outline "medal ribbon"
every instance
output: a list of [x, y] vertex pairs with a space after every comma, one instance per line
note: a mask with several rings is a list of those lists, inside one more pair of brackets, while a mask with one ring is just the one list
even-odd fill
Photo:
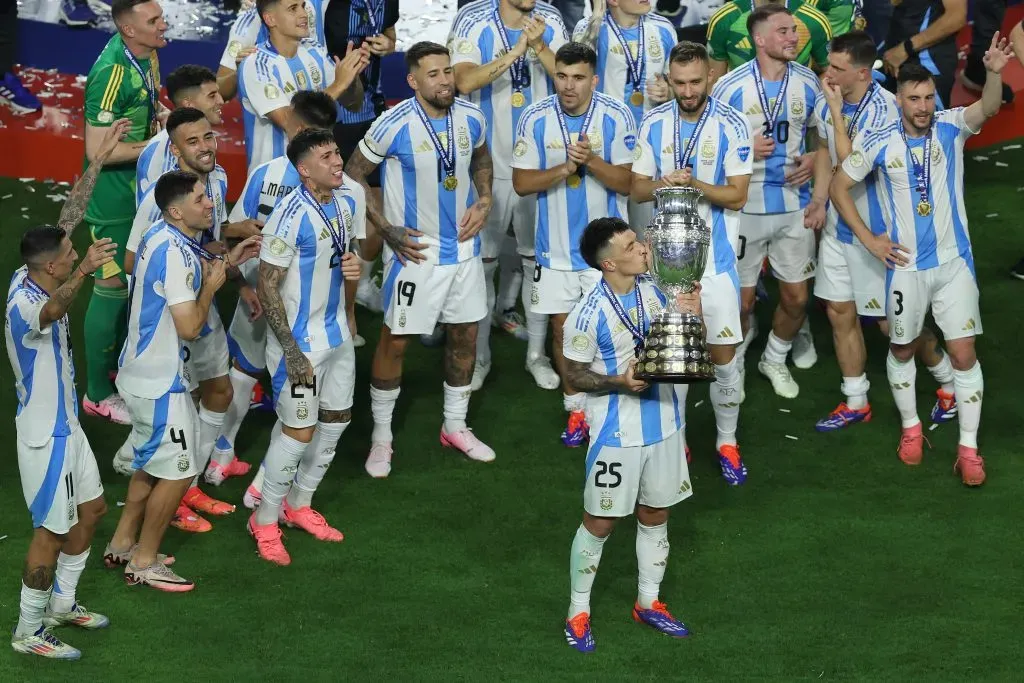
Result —
[[638, 321], [635, 326], [630, 319], [617, 295], [611, 289], [606, 280], [602, 277], [601, 282], [602, 289], [605, 295], [610, 302], [616, 314], [633, 337], [635, 355], [639, 358], [645, 341], [644, 336], [647, 327], [644, 306], [639, 284], [639, 278], [635, 279], [634, 289], [637, 305], [637, 317]]
[[155, 117], [158, 106], [158, 94], [152, 76], [152, 67], [148, 73], [144, 71], [135, 56], [125, 46], [124, 54], [132, 66], [142, 79], [145, 88], [149, 97], [153, 110], [153, 116]]
[[[337, 233], [319, 201], [314, 198], [306, 186], [300, 184], [298, 189], [303, 199], [313, 207], [323, 222], [326, 224], [336, 251], [339, 258], [345, 254], [346, 250], [342, 236]], [[332, 202], [339, 222], [339, 226], [343, 228], [343, 215], [336, 197], [332, 191]]]
[[199, 257], [208, 260], [224, 260], [224, 256], [214, 255], [206, 249], [196, 240], [183, 233], [183, 232], [173, 225], [167, 224], [171, 229], [177, 232], [180, 236]]
[[644, 16], [638, 18], [638, 47], [636, 60], [634, 59], [622, 32], [614, 19], [609, 16], [608, 21], [615, 36], [623, 50], [627, 65], [628, 71], [634, 90], [639, 92], [642, 88], [646, 69], [645, 54]]
[[371, 0], [363, 0], [367, 14], [367, 20], [374, 35], [380, 35], [382, 32], [384, 8], [384, 0], [376, 4]]
[[765, 137], [769, 136], [773, 133], [776, 122], [782, 110], [782, 105], [785, 100], [790, 72], [791, 68], [788, 64], [775, 102], [775, 107], [769, 108], [769, 99], [766, 93], [763, 78], [761, 74], [759, 66], [756, 60], [751, 61], [757, 93], [765, 115], [767, 128], [765, 132]]
[[900, 117], [898, 126], [901, 136], [907, 148], [907, 152], [912, 166], [921, 202], [928, 203], [929, 199], [928, 194], [928, 189], [930, 182], [931, 150], [933, 126], [930, 127], [925, 139], [923, 150], [923, 164], [918, 162], [913, 153], [906, 135], [902, 118]]
[[692, 136], [687, 143], [684, 153], [680, 156], [680, 139], [681, 119], [678, 102], [676, 104], [674, 120], [674, 138], [675, 160], [675, 169], [679, 170], [687, 168], [688, 162], [696, 146], [712, 107], [712, 102], [708, 100], [703, 111], [700, 116], [697, 123]]
[[[565, 147], [567, 160], [569, 159], [568, 154], [568, 149], [572, 143], [565, 119], [565, 114], [560, 103], [553, 108], [555, 109], [560, 130]], [[596, 94], [592, 94], [591, 102], [585, 115], [579, 135], [581, 137], [585, 135], [593, 117], [597, 97]], [[581, 169], [578, 170], [582, 176]]]
[[[525, 84], [525, 76], [527, 69], [525, 55], [516, 59], [513, 63], [510, 69], [510, 74], [512, 82], [512, 87], [514, 91], [521, 91]], [[511, 45], [504, 25], [500, 17], [497, 6], [493, 13], [493, 18], [494, 22], [497, 27], [497, 33], [501, 41], [502, 46], [506, 53], [511, 52]]]
[[847, 134], [852, 140], [853, 132], [858, 120], [864, 112], [874, 95], [877, 88], [876, 84], [872, 83], [869, 87], [859, 103], [847, 128]]
[[419, 101], [414, 98], [414, 107], [417, 114], [427, 131], [433, 145], [439, 156], [446, 178], [455, 176], [456, 157], [455, 151], [454, 126], [452, 108], [448, 109], [446, 116], [446, 125], [447, 149], [443, 146], [426, 113]]

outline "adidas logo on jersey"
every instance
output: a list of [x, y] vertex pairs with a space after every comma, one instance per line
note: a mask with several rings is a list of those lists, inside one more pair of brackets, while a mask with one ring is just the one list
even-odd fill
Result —
[[727, 326], [715, 337], [718, 339], [731, 339], [735, 336], [731, 329]]
[[809, 261], [803, 270], [802, 275], [808, 275], [813, 274], [815, 270], [815, 265], [814, 261]]
[[971, 331], [976, 329], [976, 323], [974, 319], [970, 318], [967, 322], [962, 328], [962, 331]]
[[751, 44], [749, 38], [745, 37], [735, 46], [739, 49], [747, 50], [751, 49]]
[[745, 111], [745, 115], [760, 115], [764, 114], [764, 111], [760, 104], [754, 104]]
[[881, 306], [877, 300], [877, 299], [873, 298], [866, 304], [865, 308], [869, 310], [881, 310]]
[[892, 169], [898, 169], [905, 168], [905, 165], [902, 159], [897, 158], [893, 160], [887, 164], [887, 168]]

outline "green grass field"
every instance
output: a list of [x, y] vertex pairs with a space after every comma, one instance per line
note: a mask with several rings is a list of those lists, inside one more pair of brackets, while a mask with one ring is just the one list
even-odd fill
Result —
[[[1007, 169], [968, 160], [967, 201], [982, 293], [985, 334], [978, 345], [987, 385], [980, 441], [990, 481], [980, 490], [966, 490], [952, 472], [957, 434], [956, 422], [926, 433], [932, 445], [920, 467], [909, 470], [895, 456], [899, 424], [885, 381], [885, 341], [873, 330], [868, 332], [874, 421], [840, 433], [816, 434], [812, 424], [838, 402], [840, 381], [826, 319], [816, 310], [813, 320], [820, 360], [812, 371], [794, 371], [802, 392], [793, 402], [777, 399], [751, 363], [739, 434], [751, 477], [742, 489], [724, 485], [714, 455], [714, 418], [703, 387], [692, 391], [688, 416], [695, 496], [675, 509], [669, 525], [673, 549], [661, 595], [695, 634], [679, 643], [631, 622], [630, 609], [636, 593], [634, 522], [626, 519], [606, 546], [593, 597], [596, 655], [583, 657], [567, 648], [561, 633], [568, 597], [568, 550], [580, 517], [584, 451], [564, 449], [557, 438], [564, 424], [560, 394], [538, 390], [522, 368], [523, 345], [505, 335], [494, 334], [495, 371], [471, 403], [470, 425], [499, 455], [491, 466], [471, 462], [438, 445], [441, 410], [441, 350], [411, 346], [396, 420], [395, 465], [389, 480], [373, 481], [362, 471], [371, 429], [366, 382], [380, 323], [360, 309], [359, 327], [369, 344], [359, 351], [355, 418], [314, 503], [347, 537], [342, 545], [326, 545], [296, 531], [285, 537], [294, 564], [282, 569], [257, 559], [240, 502], [246, 481], [232, 479], [217, 495], [240, 506], [201, 537], [170, 530], [163, 548], [179, 557], [175, 568], [198, 583], [194, 592], [180, 596], [124, 587], [120, 572], [104, 570], [100, 557], [119, 516], [127, 480], [111, 472], [110, 461], [129, 429], [82, 417], [105, 479], [109, 513], [101, 524], [78, 595], [85, 604], [110, 616], [113, 625], [104, 632], [58, 631], [85, 654], [80, 662], [66, 665], [0, 651], [0, 681], [85, 680], [530, 680], [1018, 680], [1021, 615], [1022, 412], [1018, 398], [1023, 285], [1006, 274], [1024, 249], [1020, 225], [1022, 151], [1001, 151]], [[13, 426], [9, 421], [7, 454], [0, 471], [0, 623], [12, 628], [17, 618], [20, 572], [31, 529], [17, 474]], [[51, 187], [0, 179], [6, 248], [0, 256], [0, 270], [9, 274], [17, 265], [17, 242], [26, 226], [56, 219], [61, 205], [46, 197]], [[272, 417], [253, 413], [238, 440], [239, 456], [255, 465], [264, 456]], [[0, 370], [0, 411], [11, 420], [17, 403], [7, 362]], [[931, 377], [919, 371], [919, 409], [925, 417], [935, 397]], [[71, 312], [79, 351], [87, 291]], [[761, 329], [767, 329], [769, 308], [761, 307]]]

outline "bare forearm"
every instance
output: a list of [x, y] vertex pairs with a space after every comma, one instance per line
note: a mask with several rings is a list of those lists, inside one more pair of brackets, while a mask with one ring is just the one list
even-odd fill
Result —
[[919, 52], [934, 45], [959, 31], [966, 25], [966, 6], [953, 12], [947, 11], [926, 29], [911, 38], [915, 51]]
[[513, 174], [513, 187], [516, 193], [521, 196], [543, 192], [564, 181], [570, 174], [566, 164], [561, 164], [553, 168], [544, 170], [536, 170], [514, 169]]
[[814, 180], [814, 184], [812, 200], [824, 203], [828, 200], [832, 173], [832, 169], [831, 158], [827, 148], [821, 148], [815, 153]]
[[629, 167], [610, 164], [598, 157], [594, 157], [587, 163], [586, 168], [606, 187], [620, 194], [629, 196], [631, 189], [632, 172]]
[[85, 174], [77, 181], [64, 205], [58, 223], [58, 227], [65, 231], [70, 238], [74, 230], [83, 218], [85, 213], [100, 172], [106, 160], [98, 158], [91, 162]]
[[852, 151], [852, 141], [848, 135], [843, 120], [841, 110], [829, 108], [833, 123], [833, 127], [837, 158], [837, 165], [842, 163]]
[[630, 197], [633, 201], [642, 203], [653, 201], [655, 190], [661, 187], [666, 187], [670, 184], [663, 179], [654, 180], [648, 177], [638, 175], [634, 173], [632, 175]]
[[994, 116], [999, 112], [1002, 102], [1002, 79], [1001, 75], [990, 71], [986, 71], [986, 80], [983, 88], [981, 100], [982, 104], [982, 111], [986, 120]]
[[492, 196], [493, 174], [493, 161], [486, 146], [483, 145], [474, 152], [471, 165], [471, 172], [473, 180], [477, 193], [480, 198], [489, 198]]
[[731, 184], [719, 185], [710, 184], [695, 179], [691, 182], [693, 187], [703, 192], [705, 200], [716, 206], [731, 210], [739, 210], [745, 205], [747, 197], [747, 187], [737, 187]]
[[229, 70], [224, 67], [219, 67], [217, 74], [217, 82], [218, 90], [225, 101], [228, 101], [234, 97], [237, 92], [237, 71]]
[[490, 62], [470, 68], [457, 69], [456, 78], [456, 84], [458, 89], [462, 94], [467, 95], [492, 83], [500, 76], [511, 68], [518, 56], [511, 51]]
[[600, 393], [616, 391], [621, 387], [618, 376], [601, 375], [590, 370], [586, 364], [567, 360], [567, 373], [569, 382], [573, 388], [589, 393]]
[[363, 102], [363, 89], [361, 79], [357, 76], [347, 87], [342, 87], [337, 81], [327, 88], [326, 92], [342, 105], [347, 110], [353, 112], [357, 112], [361, 109]]
[[288, 351], [297, 347], [289, 325], [283, 301], [278, 288], [280, 282], [285, 272], [283, 268], [268, 266], [261, 262], [257, 290], [257, 295], [263, 310], [265, 320], [277, 339], [283, 350]]
[[538, 58], [549, 77], [553, 80], [555, 80], [556, 70], [555, 54], [546, 44], [542, 50], [543, 51], [538, 52]]
[[74, 299], [86, 278], [80, 267], [76, 267], [67, 281], [58, 288], [43, 307], [40, 313], [40, 326], [44, 327], [62, 318], [68, 311]]
[[[142, 141], [140, 142], [120, 142], [115, 146], [114, 150], [104, 162], [105, 165], [112, 165], [137, 162], [140, 155], [148, 141]], [[89, 150], [87, 145], [86, 156], [90, 163], [95, 163], [97, 157], [94, 151]]]
[[582, 43], [596, 49], [596, 43], [600, 28], [604, 20], [605, 10], [602, 2], [600, 10], [596, 6], [592, 15], [586, 27], [584, 32], [578, 42]]

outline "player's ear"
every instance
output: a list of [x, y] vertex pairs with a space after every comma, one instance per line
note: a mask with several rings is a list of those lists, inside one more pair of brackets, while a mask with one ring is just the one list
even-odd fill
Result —
[[411, 89], [417, 91], [416, 80], [411, 70], [407, 75], [407, 83]]

